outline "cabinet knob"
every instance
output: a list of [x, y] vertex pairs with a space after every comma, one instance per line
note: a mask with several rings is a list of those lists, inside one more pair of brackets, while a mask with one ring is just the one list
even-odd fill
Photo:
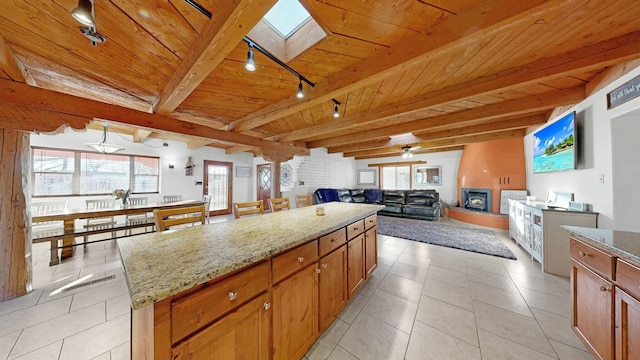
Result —
[[321, 265], [323, 266], [321, 267], [326, 269], [327, 268], [327, 264], [325, 263], [324, 263]]
[[604, 286], [600, 286], [599, 290], [600, 288], [600, 291], [604, 292], [609, 291], [611, 290], [609, 289], [608, 288]]
[[579, 255], [583, 257], [587, 256], [587, 253], [583, 252], [584, 251], [579, 251]]
[[321, 269], [317, 268], [316, 270], [316, 274], [317, 272], [319, 274], [321, 271]]
[[301, 256], [297, 258], [298, 262], [301, 263], [304, 261], [304, 257]]
[[229, 299], [230, 301], [234, 301], [237, 297], [237, 292], [231, 291], [228, 293]]
[[269, 310], [271, 305], [269, 302], [265, 302], [263, 305], [263, 306], [265, 310]]

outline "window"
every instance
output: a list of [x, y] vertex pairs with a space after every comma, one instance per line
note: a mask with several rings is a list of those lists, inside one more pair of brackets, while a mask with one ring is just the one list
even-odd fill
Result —
[[304, 7], [300, 4], [298, 0], [279, 0], [264, 17], [265, 21], [282, 36], [282, 38], [286, 39], [294, 33], [298, 29], [308, 21], [311, 17]]
[[406, 165], [400, 166], [382, 166], [382, 189], [395, 190], [406, 189], [410, 189], [410, 166]]
[[129, 155], [117, 155], [111, 154], [105, 155], [93, 152], [40, 148], [34, 148], [32, 154], [32, 190], [33, 196], [58, 196], [111, 194], [114, 189], [131, 189], [133, 193], [159, 193], [159, 158]]

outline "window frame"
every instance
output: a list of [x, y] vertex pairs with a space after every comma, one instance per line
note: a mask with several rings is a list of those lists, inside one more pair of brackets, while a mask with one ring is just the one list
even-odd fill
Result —
[[[31, 163], [31, 188], [32, 198], [52, 198], [82, 196], [91, 196], [112, 195], [112, 192], [96, 193], [81, 193], [82, 168], [83, 154], [89, 154], [93, 155], [98, 154], [94, 151], [88, 151], [73, 149], [57, 148], [37, 146], [32, 146], [30, 159]], [[69, 152], [73, 153], [74, 163], [73, 172], [41, 172], [35, 170], [35, 156], [37, 150], [45, 150]], [[35, 195], [36, 189], [36, 178], [37, 174], [57, 174], [72, 175], [72, 180], [71, 193], [65, 194], [45, 194]], [[136, 177], [135, 168], [135, 162], [136, 158], [152, 159], [156, 161], [158, 170], [157, 175], [141, 174], [136, 175], [147, 177], [151, 176], [156, 178], [156, 191], [132, 191], [133, 194], [160, 194], [160, 165], [161, 167], [160, 157], [156, 156], [139, 155], [135, 154], [106, 154], [109, 155], [115, 155], [129, 158], [129, 172], [128, 177], [129, 189], [134, 189]]]

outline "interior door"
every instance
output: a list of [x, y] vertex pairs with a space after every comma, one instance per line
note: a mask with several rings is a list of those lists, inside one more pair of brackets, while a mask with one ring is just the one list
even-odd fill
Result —
[[263, 200], [265, 209], [269, 209], [269, 204], [268, 200], [270, 199], [271, 195], [272, 179], [271, 164], [258, 164], [257, 167], [257, 200]]
[[205, 169], [203, 183], [203, 195], [212, 195], [210, 206], [210, 215], [222, 215], [231, 213], [232, 195], [232, 185], [233, 163], [207, 160], [204, 160]]

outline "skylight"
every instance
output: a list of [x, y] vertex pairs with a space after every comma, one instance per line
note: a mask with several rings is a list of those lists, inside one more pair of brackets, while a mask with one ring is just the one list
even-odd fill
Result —
[[304, 7], [300, 4], [298, 0], [279, 0], [269, 11], [264, 17], [263, 19], [285, 39], [292, 35], [298, 28], [306, 23], [311, 17]]

